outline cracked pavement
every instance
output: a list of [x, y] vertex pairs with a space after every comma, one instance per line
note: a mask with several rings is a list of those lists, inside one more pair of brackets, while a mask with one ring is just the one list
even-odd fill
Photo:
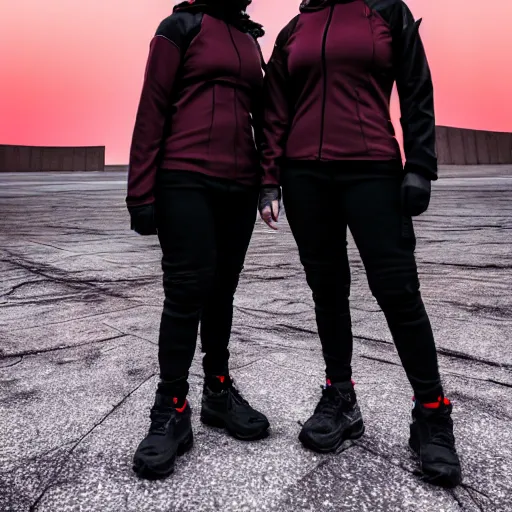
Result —
[[354, 378], [366, 426], [365, 436], [336, 455], [318, 455], [304, 450], [297, 439], [301, 423], [310, 415], [319, 397], [323, 370], [311, 299], [285, 217], [277, 234], [257, 222], [236, 298], [232, 343], [232, 373], [246, 397], [268, 415], [273, 430], [269, 438], [256, 443], [242, 443], [198, 423], [202, 376], [199, 353], [192, 368], [190, 401], [194, 412], [195, 449], [177, 461], [175, 474], [163, 482], [138, 481], [131, 471], [131, 455], [147, 429], [157, 376], [157, 333], [162, 300], [159, 248], [155, 237], [140, 237], [131, 232], [124, 203], [125, 176], [123, 172], [88, 173], [0, 174], [0, 511], [202, 512], [411, 511], [512, 511], [512, 293], [512, 167], [443, 167], [440, 180], [434, 183], [430, 210], [414, 222], [418, 240], [417, 254], [423, 296], [433, 324], [445, 389], [454, 403], [455, 434], [464, 472], [464, 485], [451, 492], [422, 483], [407, 447], [411, 393], [381, 312], [368, 289], [361, 261], [350, 238], [349, 247], [352, 270], [352, 311], [355, 339]]

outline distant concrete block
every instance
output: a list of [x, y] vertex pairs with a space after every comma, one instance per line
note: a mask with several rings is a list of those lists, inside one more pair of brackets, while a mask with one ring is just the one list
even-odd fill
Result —
[[500, 164], [509, 164], [512, 160], [512, 134], [508, 137], [500, 137], [498, 140], [498, 159]]
[[46, 147], [28, 146], [0, 145], [0, 172], [55, 171], [103, 171], [105, 167], [105, 146], [93, 147]]
[[105, 157], [105, 148], [101, 147], [92, 147], [86, 149], [86, 170], [89, 171], [95, 172], [103, 170]]
[[21, 148], [15, 148], [17, 153], [17, 158], [19, 162], [20, 167], [30, 169], [31, 163], [31, 156], [30, 152], [21, 150]]
[[73, 170], [76, 171], [81, 168], [84, 171], [88, 170], [87, 169], [86, 162], [86, 148], [80, 148], [78, 147], [73, 149]]
[[474, 130], [460, 130], [462, 136], [464, 151], [464, 156], [466, 165], [474, 165], [478, 164], [478, 160], [476, 146], [476, 134]]
[[477, 153], [478, 163], [482, 165], [490, 165], [491, 161], [489, 149], [487, 142], [486, 132], [482, 131], [475, 131], [476, 139], [476, 147]]
[[436, 139], [438, 163], [442, 165], [473, 165], [512, 164], [512, 133], [464, 129], [452, 127], [440, 126], [436, 126]]
[[[29, 156], [29, 165], [27, 168], [28, 171], [32, 171], [41, 170], [42, 166], [42, 158], [43, 148], [39, 147], [33, 147], [27, 153]], [[10, 167], [8, 165], [6, 168], [2, 168], [2, 170], [8, 171]], [[21, 171], [25, 168], [21, 167], [21, 168], [17, 169]]]
[[450, 151], [451, 160], [454, 161], [460, 162], [461, 165], [465, 165], [466, 163], [464, 144], [463, 140], [462, 133], [459, 129], [452, 129], [448, 131], [448, 140]]
[[437, 156], [439, 161], [446, 162], [451, 161], [450, 149], [448, 139], [448, 128], [443, 126], [436, 127], [436, 142]]
[[495, 133], [491, 132], [486, 132], [487, 145], [488, 145], [491, 163], [499, 163], [498, 140], [499, 136]]
[[62, 167], [65, 169], [73, 169], [73, 152], [69, 151], [62, 155]]

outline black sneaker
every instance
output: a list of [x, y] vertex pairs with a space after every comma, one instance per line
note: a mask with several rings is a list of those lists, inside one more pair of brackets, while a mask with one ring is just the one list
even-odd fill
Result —
[[234, 386], [232, 379], [228, 376], [207, 376], [204, 383], [201, 414], [200, 418], [203, 423], [210, 426], [226, 429], [230, 435], [240, 440], [254, 440], [263, 438], [268, 434], [269, 422], [265, 416], [251, 407]]
[[440, 397], [438, 402], [430, 404], [421, 404], [415, 400], [412, 412], [412, 422], [410, 426], [410, 433], [409, 446], [418, 457], [421, 471], [425, 480], [432, 484], [450, 488], [455, 487], [461, 483], [461, 470], [459, 458], [456, 451], [453, 430], [453, 422], [451, 418], [452, 406], [448, 398]]
[[361, 438], [365, 430], [361, 413], [357, 401], [352, 382], [335, 383], [331, 384], [328, 380], [326, 386], [323, 387], [322, 396], [312, 416], [305, 423], [299, 435], [299, 439], [305, 447], [320, 453], [337, 452], [345, 440]]
[[187, 401], [183, 401], [180, 408], [177, 399], [163, 395], [157, 392], [154, 405], [150, 412], [151, 424], [147, 436], [141, 441], [135, 453], [133, 461], [133, 469], [139, 477], [147, 479], [157, 479], [164, 478], [174, 472], [174, 464], [177, 456], [182, 455], [191, 449], [193, 445], [193, 435], [191, 425], [191, 410]]

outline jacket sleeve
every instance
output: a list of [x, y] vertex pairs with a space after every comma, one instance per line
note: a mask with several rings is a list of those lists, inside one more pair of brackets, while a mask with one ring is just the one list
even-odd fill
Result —
[[421, 20], [415, 21], [411, 12], [403, 2], [399, 1], [395, 7], [396, 42], [394, 46], [395, 58], [396, 82], [400, 105], [405, 157], [406, 161], [405, 168], [406, 172], [415, 172], [433, 180], [437, 180], [436, 132], [435, 123], [433, 85], [430, 70], [425, 51], [419, 32]]
[[180, 29], [173, 20], [171, 16], [162, 22], [151, 42], [139, 104], [132, 139], [129, 159], [128, 188], [126, 201], [128, 206], [135, 206], [154, 202], [153, 191], [158, 163], [157, 161], [162, 143], [164, 128], [169, 112], [171, 92], [181, 60], [180, 43]]
[[285, 152], [286, 141], [288, 134], [290, 117], [287, 90], [288, 81], [287, 64], [287, 57], [284, 47], [288, 39], [289, 25], [281, 31], [277, 39], [271, 57], [267, 65], [264, 82], [263, 101], [263, 125], [261, 147], [262, 169], [263, 169], [262, 186], [278, 186], [280, 182], [280, 164]]

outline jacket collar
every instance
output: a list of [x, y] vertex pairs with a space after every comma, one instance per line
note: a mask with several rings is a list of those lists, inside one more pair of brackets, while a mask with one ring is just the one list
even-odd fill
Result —
[[252, 0], [187, 0], [174, 7], [173, 12], [204, 13], [216, 18], [224, 21], [232, 25], [242, 32], [248, 33], [256, 39], [261, 37], [265, 34], [262, 25], [251, 20], [245, 10]]
[[252, 0], [187, 0], [178, 4], [174, 7], [173, 12], [203, 12], [212, 13], [228, 17], [235, 17], [245, 13], [246, 8], [250, 4]]
[[353, 2], [358, 0], [303, 0], [300, 6], [300, 12], [309, 12], [318, 11], [335, 4], [344, 4]]

